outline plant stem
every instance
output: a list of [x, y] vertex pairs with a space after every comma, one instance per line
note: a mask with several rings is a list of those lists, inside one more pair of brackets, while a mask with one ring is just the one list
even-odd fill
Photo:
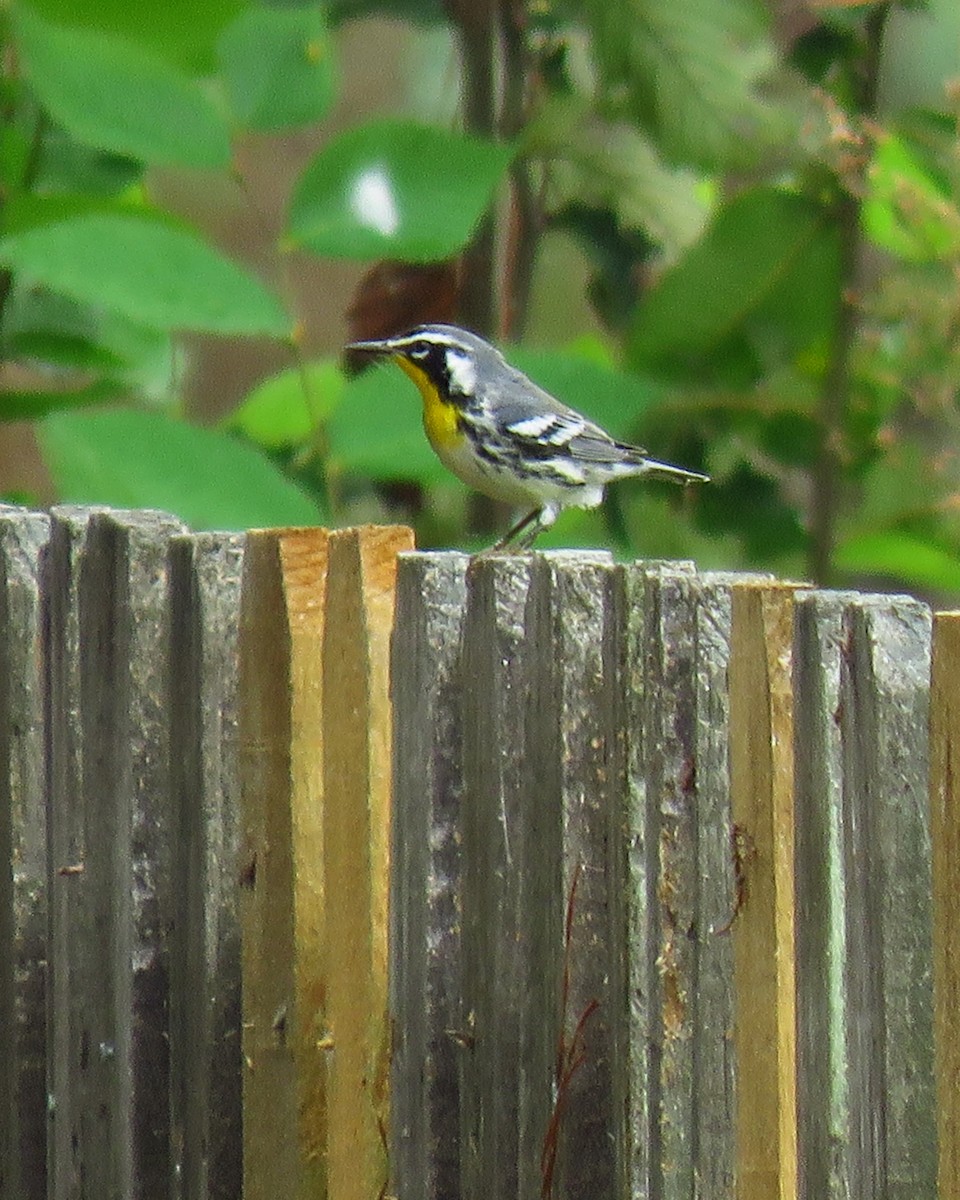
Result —
[[858, 317], [852, 294], [859, 263], [859, 227], [860, 203], [854, 196], [845, 195], [840, 198], [837, 220], [840, 238], [840, 263], [838, 309], [830, 364], [825, 377], [819, 405], [820, 441], [813, 471], [813, 490], [808, 574], [817, 585], [826, 586], [829, 581], [835, 543], [844, 419], [850, 398], [850, 356], [858, 326]]
[[[543, 224], [542, 207], [531, 176], [530, 163], [519, 157], [511, 166], [512, 206], [506, 261], [503, 307], [503, 334], [516, 339], [522, 338], [528, 316], [530, 294], [537, 247]], [[499, 0], [500, 27], [504, 54], [504, 92], [500, 125], [501, 134], [506, 138], [516, 138], [526, 122], [533, 66], [526, 36], [526, 9], [518, 0]]]
[[[819, 406], [820, 442], [813, 473], [813, 491], [808, 572], [815, 584], [826, 585], [830, 580], [836, 537], [845, 417], [849, 406], [851, 386], [850, 360], [858, 329], [858, 315], [855, 294], [860, 268], [860, 198], [845, 189], [838, 202], [837, 223], [840, 236], [840, 271], [837, 319], [831, 359], [825, 378]], [[884, 30], [890, 4], [883, 4], [874, 9], [865, 20], [865, 45], [860, 65], [857, 93], [857, 113], [860, 117], [873, 115], [876, 107], [880, 60]]]
[[[496, 132], [496, 111], [494, 45], [494, 8], [496, 0], [447, 0], [447, 10], [459, 33], [463, 63], [463, 107], [465, 128], [468, 132], [491, 139]], [[470, 328], [487, 336], [495, 334], [495, 223], [493, 213], [487, 213], [463, 255], [460, 307], [460, 319]], [[441, 162], [437, 170], [445, 169]]]

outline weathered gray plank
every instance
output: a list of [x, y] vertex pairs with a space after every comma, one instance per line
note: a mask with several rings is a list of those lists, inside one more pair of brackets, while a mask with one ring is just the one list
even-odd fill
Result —
[[461, 1007], [461, 828], [463, 792], [461, 638], [465, 599], [466, 556], [455, 554], [402, 554], [398, 563], [396, 619], [393, 638], [391, 684], [394, 719], [390, 956], [391, 1018], [394, 1032], [391, 1072], [391, 1187], [400, 1200], [452, 1200], [460, 1194], [460, 1056], [467, 1053], [456, 1032], [464, 1029], [465, 1015]]
[[183, 527], [162, 514], [55, 510], [44, 587], [50, 629], [48, 685], [51, 877], [52, 1038], [49, 1081], [53, 1114], [49, 1195], [56, 1200], [78, 1194], [156, 1198], [169, 1194], [171, 1183], [169, 1124], [168, 933], [172, 916], [170, 865], [172, 827], [169, 778], [170, 749], [167, 724], [169, 611], [167, 583], [169, 538]]
[[661, 1153], [660, 1120], [660, 1071], [663, 1041], [658, 963], [659, 939], [659, 790], [650, 777], [651, 746], [657, 741], [648, 715], [659, 680], [652, 676], [649, 651], [652, 597], [650, 578], [663, 571], [676, 576], [692, 574], [693, 564], [667, 564], [650, 562], [632, 564], [622, 569], [621, 674], [616, 719], [623, 732], [625, 865], [622, 919], [625, 931], [623, 971], [628, 1007], [626, 1026], [619, 1033], [627, 1065], [619, 1077], [620, 1105], [627, 1114], [628, 1143], [624, 1151], [628, 1194], [634, 1200], [645, 1200], [659, 1191]]
[[910, 598], [814, 595], [801, 599], [796, 629], [798, 962], [798, 1126], [801, 1197], [901, 1200], [935, 1196], [936, 1168], [932, 1031], [931, 871], [927, 800], [930, 615], [926, 607]]
[[960, 1009], [960, 843], [960, 779], [956, 767], [960, 737], [960, 611], [937, 612], [934, 617], [931, 673], [930, 778], [934, 959], [934, 1033], [936, 1056], [939, 1197], [960, 1195], [960, 1040], [956, 1035], [956, 1015]]
[[[623, 1196], [623, 1118], [613, 1083], [623, 975], [613, 964], [619, 956], [622, 932], [614, 923], [619, 912], [613, 895], [624, 874], [617, 868], [622, 841], [622, 786], [614, 765], [618, 760], [614, 697], [619, 668], [614, 572], [607, 555], [551, 552], [536, 557], [532, 635], [537, 649], [529, 685], [532, 693], [527, 755], [535, 783], [524, 801], [532, 807], [531, 856], [517, 868], [530, 874], [529, 916], [544, 923], [554, 939], [544, 947], [545, 1004], [556, 1012], [561, 1028], [554, 1046], [540, 1041], [552, 1026], [533, 1008], [528, 1039], [537, 1056], [554, 1051], [554, 1109], [547, 1128], [541, 1132], [543, 1183], [568, 1200]], [[560, 870], [544, 856], [544, 848], [557, 844], [556, 832], [542, 833], [548, 825], [559, 824]], [[554, 1153], [557, 1171], [550, 1176]]]
[[[464, 648], [463, 969], [464, 1028], [455, 1034], [463, 1045], [461, 1082], [463, 1195], [471, 1200], [493, 1195], [507, 1197], [539, 1194], [541, 1146], [550, 1115], [549, 1086], [557, 1028], [556, 988], [545, 980], [549, 948], [559, 937], [559, 913], [533, 909], [543, 891], [560, 898], [559, 822], [550, 820], [549, 804], [556, 801], [538, 783], [528, 756], [532, 674], [537, 650], [529, 625], [533, 581], [531, 556], [489, 556], [474, 559], [469, 566]], [[535, 1013], [541, 1029], [530, 1030], [530, 1013]], [[545, 884], [534, 883], [533, 874], [548, 877]]]
[[844, 610], [855, 598], [852, 593], [812, 592], [797, 596], [795, 611], [794, 662], [797, 1005], [797, 1102], [799, 1191], [804, 1200], [838, 1200], [849, 1195], [850, 1159], [848, 1074], [843, 1068], [845, 1054], [843, 965], [847, 958], [847, 928], [844, 918], [847, 882], [843, 870], [843, 779], [840, 678]]
[[935, 1195], [937, 1166], [932, 1031], [931, 868], [927, 783], [931, 615], [925, 605], [906, 597], [864, 598], [845, 613], [845, 640], [841, 674], [844, 753], [844, 804], [847, 946], [845, 981], [849, 1011], [847, 1033], [852, 1155], [851, 1196], [920, 1200]]
[[172, 749], [174, 926], [170, 1004], [171, 1114], [174, 1194], [187, 1200], [239, 1200], [242, 1190], [242, 1121], [240, 939], [237, 894], [239, 804], [237, 750], [237, 694], [239, 612], [243, 541], [239, 534], [195, 534], [172, 539], [170, 560], [171, 622], [170, 736]]
[[735, 1195], [735, 1058], [731, 1045], [731, 1027], [734, 1004], [734, 962], [732, 939], [724, 932], [736, 918], [737, 897], [729, 770], [730, 699], [728, 683], [733, 575], [708, 573], [698, 577], [696, 627], [694, 780], [697, 829], [696, 874], [697, 916], [694, 1037], [694, 1085], [696, 1092], [695, 1177], [700, 1196], [727, 1200]]
[[643, 626], [641, 643], [628, 652], [641, 656], [641, 707], [630, 735], [641, 739], [634, 768], [644, 780], [631, 815], [631, 835], [642, 843], [643, 870], [636, 882], [643, 889], [630, 892], [637, 926], [629, 936], [643, 939], [637, 979], [631, 981], [631, 993], [643, 999], [639, 1022], [631, 1032], [631, 1054], [639, 1057], [633, 1074], [646, 1073], [646, 1110], [646, 1129], [639, 1133], [638, 1142], [646, 1138], [648, 1146], [636, 1150], [647, 1157], [648, 1180], [635, 1179], [635, 1195], [660, 1194], [666, 1199], [693, 1195], [695, 1162], [692, 1013], [688, 1007], [694, 992], [697, 878], [697, 855], [695, 809], [695, 690], [696, 604], [694, 576], [670, 567], [647, 567], [640, 563], [633, 569], [642, 579]]
[[47, 1134], [46, 1035], [47, 889], [43, 695], [42, 621], [39, 594], [40, 560], [50, 532], [46, 516], [1, 507], [0, 512], [0, 1047], [0, 1197], [4, 1200], [38, 1200], [46, 1195], [46, 1138]]
[[624, 736], [626, 787], [623, 834], [626, 881], [622, 888], [627, 1009], [624, 1015], [624, 1063], [614, 1075], [627, 1119], [626, 1194], [636, 1198], [703, 1195], [720, 1198], [734, 1194], [734, 1060], [730, 1041], [733, 1005], [733, 962], [731, 941], [724, 932], [736, 905], [727, 752], [729, 727], [730, 575], [695, 575], [691, 564], [639, 562], [623, 569], [622, 666], [618, 721]]

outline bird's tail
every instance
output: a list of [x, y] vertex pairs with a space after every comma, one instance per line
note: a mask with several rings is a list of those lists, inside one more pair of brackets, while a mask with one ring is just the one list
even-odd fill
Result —
[[646, 458], [643, 468], [643, 474], [652, 478], [666, 479], [672, 482], [684, 485], [709, 482], [710, 477], [702, 473], [688, 470], [669, 464]]

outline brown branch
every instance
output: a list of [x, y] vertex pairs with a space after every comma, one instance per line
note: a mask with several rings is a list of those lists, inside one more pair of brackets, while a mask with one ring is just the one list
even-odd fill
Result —
[[[518, 157], [511, 167], [511, 211], [505, 270], [503, 309], [503, 334], [514, 339], [522, 338], [529, 312], [529, 302], [537, 249], [543, 226], [543, 209], [539, 193], [533, 182], [530, 162]], [[502, 137], [513, 138], [519, 134], [527, 120], [531, 93], [535, 77], [534, 63], [528, 43], [525, 6], [518, 0], [499, 0], [499, 14], [504, 60], [504, 91], [500, 127]]]
[[[463, 113], [466, 132], [491, 139], [496, 134], [496, 108], [494, 42], [494, 16], [496, 0], [447, 0], [447, 12], [458, 33], [463, 65]], [[491, 212], [483, 218], [470, 244], [464, 252], [459, 316], [463, 323], [479, 333], [491, 336], [496, 332], [495, 275], [495, 220]]]

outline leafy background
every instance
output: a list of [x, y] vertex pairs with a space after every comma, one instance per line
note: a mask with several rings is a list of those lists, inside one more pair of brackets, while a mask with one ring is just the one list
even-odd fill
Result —
[[957, 386], [960, 379], [960, 9], [953, 0], [898, 5], [837, 0], [590, 0], [523, 5], [519, 0], [347, 0], [284, 6], [228, 0], [131, 6], [113, 0], [14, 0], [5, 8], [0, 261], [0, 492], [21, 503], [94, 502], [167, 508], [199, 527], [407, 520], [424, 546], [485, 546], [509, 516], [445, 475], [426, 446], [412, 385], [390, 367], [358, 372], [338, 349], [349, 337], [380, 336], [425, 320], [456, 320], [504, 343], [513, 361], [564, 400], [669, 460], [711, 472], [711, 486], [685, 492], [624, 481], [597, 513], [567, 512], [541, 544], [608, 544], [623, 556], [693, 556], [704, 566], [761, 568], [820, 581], [906, 587], [941, 598], [960, 592]]

